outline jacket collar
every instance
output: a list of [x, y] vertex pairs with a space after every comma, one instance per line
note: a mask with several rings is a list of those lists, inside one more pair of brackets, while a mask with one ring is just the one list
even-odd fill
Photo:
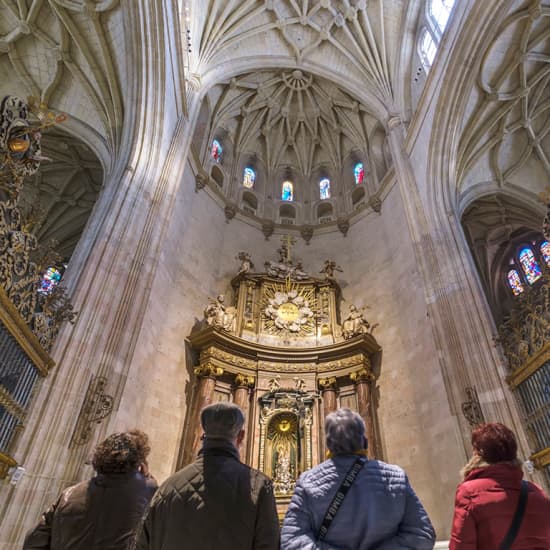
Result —
[[207, 456], [222, 455], [230, 456], [240, 461], [239, 453], [236, 447], [229, 441], [225, 439], [205, 437], [202, 448], [199, 452], [199, 455]]
[[501, 484], [505, 485], [511, 482], [515, 485], [520, 483], [520, 482], [523, 477], [523, 472], [520, 464], [516, 462], [504, 462], [487, 465], [473, 469], [464, 476], [464, 481], [468, 481], [473, 479], [488, 478], [493, 479]]

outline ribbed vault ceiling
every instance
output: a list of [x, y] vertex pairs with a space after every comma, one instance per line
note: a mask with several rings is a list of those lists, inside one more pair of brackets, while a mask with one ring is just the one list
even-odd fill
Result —
[[211, 120], [211, 139], [221, 127], [229, 136], [237, 157], [241, 153], [256, 154], [263, 162], [268, 174], [278, 174], [285, 166], [291, 166], [306, 176], [320, 166], [330, 167], [335, 175], [340, 174], [345, 160], [351, 151], [356, 151], [358, 159], [366, 158], [368, 151], [368, 134], [375, 122], [362, 105], [333, 83], [300, 70], [290, 71], [261, 71], [239, 76], [228, 83], [212, 88], [208, 97], [213, 109]]

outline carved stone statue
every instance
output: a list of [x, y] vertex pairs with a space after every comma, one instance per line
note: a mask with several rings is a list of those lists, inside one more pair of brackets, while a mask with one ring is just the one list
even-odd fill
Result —
[[370, 323], [365, 318], [362, 312], [356, 306], [352, 304], [349, 309], [349, 313], [342, 325], [342, 334], [345, 339], [349, 339], [355, 336], [368, 333], [370, 327]]
[[294, 486], [293, 471], [290, 458], [289, 451], [283, 444], [278, 444], [276, 452], [276, 459], [274, 471], [274, 487], [276, 492], [281, 493], [287, 493], [291, 492]]
[[304, 378], [294, 377], [295, 387], [296, 390], [301, 392], [305, 390], [305, 388], [306, 384]]
[[337, 265], [335, 261], [330, 260], [326, 259], [324, 266], [320, 271], [320, 273], [324, 273], [327, 280], [332, 280], [336, 277], [334, 276], [335, 271], [343, 272], [342, 268]]
[[269, 390], [270, 392], [274, 392], [280, 389], [280, 376], [278, 373], [277, 375], [270, 379], [268, 383]]
[[250, 270], [254, 268], [254, 264], [252, 262], [250, 254], [246, 252], [240, 251], [235, 258], [241, 261], [241, 265], [238, 271], [237, 276], [250, 272]]
[[220, 293], [215, 300], [209, 299], [210, 301], [209, 305], [205, 308], [204, 313], [205, 320], [208, 325], [220, 328], [231, 333], [234, 329], [236, 312], [236, 308], [232, 306], [227, 307], [224, 303], [225, 299], [224, 295]]

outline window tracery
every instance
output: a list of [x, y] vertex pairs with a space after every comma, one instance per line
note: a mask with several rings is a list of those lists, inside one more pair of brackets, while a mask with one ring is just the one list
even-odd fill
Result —
[[281, 199], [284, 201], [293, 201], [293, 183], [290, 181], [286, 181], [282, 183], [282, 188]]
[[428, 14], [432, 22], [441, 35], [443, 33], [447, 25], [455, 0], [432, 0], [428, 2]]
[[319, 188], [320, 198], [321, 200], [328, 199], [329, 199], [331, 195], [330, 188], [330, 181], [328, 178], [324, 178], [320, 180], [319, 184]]
[[524, 291], [524, 286], [516, 269], [511, 269], [507, 275], [507, 280], [510, 287], [514, 295], [516, 296], [520, 294]]
[[220, 142], [218, 140], [214, 139], [212, 143], [211, 152], [211, 156], [214, 160], [216, 162], [221, 162], [222, 155], [223, 153], [223, 149]]
[[521, 250], [519, 254], [519, 261], [520, 263], [528, 283], [532, 284], [540, 278], [542, 274], [539, 264], [536, 259], [531, 248], [526, 247]]
[[544, 269], [550, 269], [550, 242], [545, 240], [540, 240], [534, 239], [520, 245], [510, 260], [508, 269], [506, 273], [506, 279], [507, 285], [514, 295], [517, 296], [530, 286], [534, 285], [542, 277]]
[[358, 185], [363, 183], [364, 179], [364, 170], [363, 163], [360, 162], [355, 165], [354, 170], [354, 174], [355, 184]]
[[443, 34], [448, 24], [452, 9], [456, 0], [429, 0], [426, 4], [426, 12], [420, 23], [421, 32], [419, 33], [418, 46], [418, 51], [425, 71], [428, 72], [434, 61]]
[[253, 189], [255, 184], [256, 174], [254, 170], [250, 167], [245, 167], [243, 177], [243, 185], [244, 187], [249, 189]]

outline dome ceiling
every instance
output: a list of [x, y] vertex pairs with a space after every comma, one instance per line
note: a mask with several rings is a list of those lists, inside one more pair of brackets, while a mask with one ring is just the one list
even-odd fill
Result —
[[368, 133], [374, 125], [374, 120], [359, 103], [332, 83], [299, 70], [276, 72], [261, 72], [245, 75], [232, 79], [228, 84], [211, 91], [208, 98], [213, 104], [211, 138], [218, 137], [215, 133], [224, 130], [231, 141], [235, 154], [254, 153], [263, 161], [268, 174], [277, 174], [280, 167], [293, 166], [301, 175], [309, 176], [319, 166], [330, 167], [334, 175], [340, 174], [346, 157], [354, 150], [358, 161], [368, 154]]

